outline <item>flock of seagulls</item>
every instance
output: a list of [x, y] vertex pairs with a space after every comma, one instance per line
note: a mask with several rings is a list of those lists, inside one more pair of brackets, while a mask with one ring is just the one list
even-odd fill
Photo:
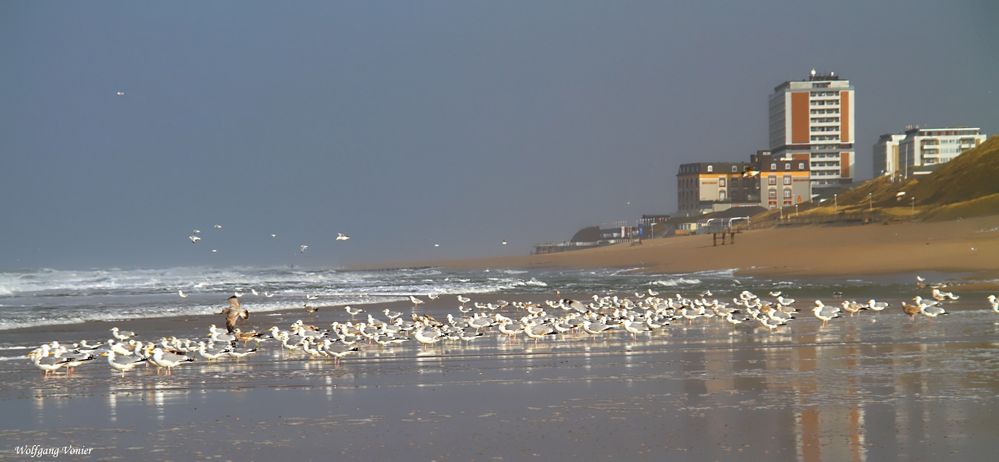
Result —
[[[243, 359], [268, 345], [307, 360], [330, 360], [337, 365], [346, 357], [368, 348], [383, 348], [413, 343], [425, 349], [448, 344], [467, 344], [491, 334], [505, 341], [554, 341], [608, 335], [651, 336], [664, 332], [673, 324], [688, 325], [697, 322], [723, 322], [733, 326], [754, 327], [774, 331], [796, 321], [802, 311], [795, 307], [797, 301], [778, 291], [770, 291], [767, 299], [744, 289], [729, 301], [718, 300], [709, 290], [690, 298], [678, 294], [660, 297], [660, 292], [650, 289], [632, 296], [594, 295], [585, 301], [566, 298], [546, 300], [542, 303], [498, 300], [488, 303], [472, 302], [468, 296], [456, 295], [457, 313], [448, 313], [440, 319], [415, 309], [425, 301], [415, 296], [410, 297], [414, 309], [408, 318], [401, 312], [386, 308], [377, 313], [371, 311], [359, 320], [365, 309], [344, 306], [350, 320], [320, 327], [297, 320], [285, 329], [274, 326], [264, 331], [243, 331], [235, 327], [235, 320], [249, 317], [236, 297], [230, 297], [226, 311], [227, 330], [210, 326], [206, 336], [199, 338], [163, 337], [154, 342], [139, 340], [134, 332], [111, 328], [111, 338], [93, 344], [85, 340], [66, 347], [55, 341], [41, 345], [27, 355], [46, 376], [64, 368], [69, 376], [74, 369], [104, 356], [110, 368], [122, 375], [143, 365], [155, 367], [156, 373], [172, 374], [174, 368], [192, 362]], [[815, 299], [811, 314], [824, 325], [837, 318], [857, 315], [863, 311], [881, 312], [889, 308], [888, 303], [871, 299], [864, 302], [844, 300], [833, 306]], [[943, 304], [960, 299], [954, 294], [934, 287], [928, 299], [917, 296], [901, 303], [902, 311], [911, 318], [921, 315], [931, 319], [947, 314]], [[991, 294], [986, 298], [993, 311], [999, 314], [999, 298]], [[437, 299], [441, 294], [429, 294], [428, 298]]]
[[[195, 228], [187, 237], [192, 244], [199, 244], [203, 239], [202, 233], [200, 229]], [[339, 241], [346, 241], [351, 239], [350, 235], [343, 233], [338, 233], [334, 240]], [[303, 243], [298, 246], [299, 253], [305, 253], [310, 246], [311, 245]], [[220, 232], [223, 228], [223, 225], [219, 224], [214, 224], [212, 228]], [[278, 233], [270, 233], [270, 237], [273, 239], [278, 239]], [[211, 253], [218, 253], [218, 249], [210, 249]]]

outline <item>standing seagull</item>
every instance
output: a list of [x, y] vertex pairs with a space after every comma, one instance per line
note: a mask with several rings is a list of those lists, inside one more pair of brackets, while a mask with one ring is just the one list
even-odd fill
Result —
[[999, 313], [999, 299], [994, 295], [989, 295], [987, 298], [991, 307], [994, 312]]
[[221, 314], [225, 316], [226, 320], [226, 326], [229, 333], [233, 333], [238, 319], [248, 319], [248, 312], [246, 309], [242, 308], [238, 298], [234, 295], [228, 298], [228, 306], [222, 310]]
[[414, 309], [419, 305], [425, 303], [424, 301], [414, 296], [410, 295], [409, 298], [412, 303], [413, 303]]

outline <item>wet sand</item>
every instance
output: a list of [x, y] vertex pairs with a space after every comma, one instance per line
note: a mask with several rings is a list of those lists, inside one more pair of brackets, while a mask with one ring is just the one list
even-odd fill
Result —
[[760, 275], [782, 275], [798, 277], [831, 276], [852, 277], [862, 275], [934, 271], [975, 273], [980, 277], [999, 277], [999, 215], [944, 222], [795, 227], [748, 231], [737, 235], [735, 245], [713, 246], [711, 235], [684, 236], [642, 241], [641, 245], [622, 244], [601, 248], [540, 255], [415, 262], [394, 262], [362, 267], [416, 267], [437, 266], [451, 268], [624, 268], [640, 267], [651, 272], [677, 273], [738, 268], [739, 274]]
[[[177, 368], [172, 376], [157, 376], [149, 368], [117, 376], [104, 363], [82, 366], [73, 377], [44, 377], [26, 361], [0, 362], [0, 459], [17, 459], [15, 445], [67, 446], [93, 447], [91, 456], [59, 456], [67, 459], [155, 460], [256, 460], [293, 457], [305, 460], [571, 460], [988, 460], [994, 451], [999, 415], [999, 317], [968, 298], [951, 307], [949, 317], [911, 320], [895, 310], [843, 318], [822, 327], [808, 313], [776, 333], [701, 319], [687, 325], [675, 324], [660, 335], [633, 337], [626, 334], [538, 342], [508, 342], [490, 335], [471, 344], [424, 349], [412, 344], [389, 348], [370, 348], [337, 366], [271, 347], [243, 362], [198, 362]], [[206, 318], [122, 322], [151, 338], [159, 331], [191, 336], [204, 330]], [[87, 323], [56, 334], [39, 329], [12, 331], [24, 339], [86, 338], [106, 331], [104, 323]], [[285, 322], [303, 316], [293, 312], [269, 317]], [[441, 300], [428, 311], [438, 313], [452, 303]], [[325, 314], [343, 320], [343, 310]], [[251, 317], [265, 326], [272, 322]]]

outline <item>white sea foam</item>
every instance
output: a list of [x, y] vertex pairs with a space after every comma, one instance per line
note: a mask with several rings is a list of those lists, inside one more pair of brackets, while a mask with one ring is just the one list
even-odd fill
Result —
[[684, 285], [692, 285], [699, 284], [702, 282], [700, 279], [692, 278], [687, 278], [680, 277], [676, 278], [663, 280], [657, 280], [650, 283], [650, 285], [655, 285], [667, 287], [674, 287]]

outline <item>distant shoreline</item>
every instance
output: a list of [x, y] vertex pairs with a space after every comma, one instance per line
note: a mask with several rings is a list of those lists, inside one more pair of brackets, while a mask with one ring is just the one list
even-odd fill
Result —
[[682, 236], [643, 241], [641, 245], [620, 244], [606, 247], [540, 255], [425, 261], [407, 261], [368, 265], [351, 265], [348, 269], [367, 270], [397, 268], [438, 267], [458, 269], [510, 268], [637, 268], [650, 272], [684, 273], [738, 268], [738, 274], [769, 276], [822, 277], [868, 275], [930, 271], [973, 274], [981, 278], [999, 277], [999, 230], [999, 215], [951, 221], [856, 225], [846, 226], [811, 226], [752, 230], [737, 235], [735, 244], [712, 246], [711, 235]]

